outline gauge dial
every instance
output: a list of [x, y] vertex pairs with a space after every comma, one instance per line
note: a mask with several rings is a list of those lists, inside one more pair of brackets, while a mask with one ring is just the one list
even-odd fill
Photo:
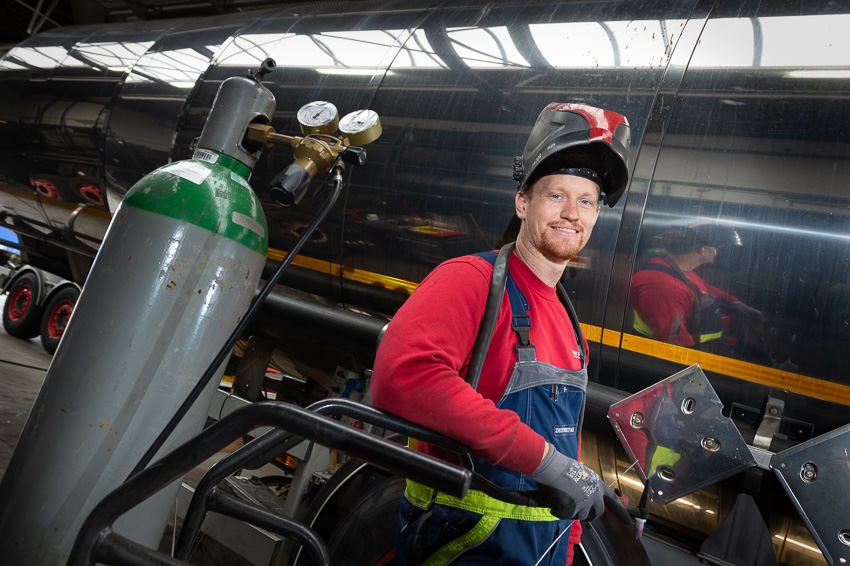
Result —
[[362, 110], [357, 110], [344, 116], [340, 122], [340, 130], [348, 139], [350, 144], [355, 145], [365, 145], [374, 141], [381, 135], [382, 131], [379, 116], [374, 110], [366, 109]]
[[301, 107], [297, 114], [297, 119], [301, 127], [302, 132], [306, 135], [313, 133], [332, 134], [337, 130], [339, 122], [339, 117], [337, 109], [334, 104], [324, 101], [313, 101]]

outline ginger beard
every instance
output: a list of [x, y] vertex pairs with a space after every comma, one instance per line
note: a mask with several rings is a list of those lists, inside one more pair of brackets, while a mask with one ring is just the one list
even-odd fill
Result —
[[582, 177], [558, 174], [543, 177], [534, 183], [532, 187], [523, 193], [518, 193], [516, 201], [516, 213], [523, 221], [520, 231], [520, 237], [526, 241], [544, 257], [553, 263], [563, 263], [577, 256], [586, 244], [598, 217], [598, 207], [592, 210], [583, 209], [578, 206], [576, 200], [584, 198], [598, 202], [599, 194], [598, 184]]

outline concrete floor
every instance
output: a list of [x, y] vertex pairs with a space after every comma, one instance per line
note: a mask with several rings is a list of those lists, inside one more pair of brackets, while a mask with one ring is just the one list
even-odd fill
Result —
[[[42, 383], [52, 357], [42, 349], [40, 338], [23, 340], [8, 335], [0, 323], [0, 389], [0, 480], [8, 466], [13, 451]], [[5, 304], [6, 296], [1, 296], [0, 301], [0, 310]]]

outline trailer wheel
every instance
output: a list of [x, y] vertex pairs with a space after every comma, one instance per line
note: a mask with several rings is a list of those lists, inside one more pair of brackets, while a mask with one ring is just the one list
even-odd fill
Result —
[[80, 293], [75, 287], [65, 287], [52, 296], [45, 307], [40, 326], [41, 341], [44, 350], [51, 354], [55, 353]]
[[29, 272], [23, 274], [16, 278], [9, 289], [3, 313], [3, 327], [9, 335], [20, 338], [27, 339], [37, 336], [39, 332], [39, 325], [42, 309], [36, 303], [37, 297], [38, 281], [35, 275]]

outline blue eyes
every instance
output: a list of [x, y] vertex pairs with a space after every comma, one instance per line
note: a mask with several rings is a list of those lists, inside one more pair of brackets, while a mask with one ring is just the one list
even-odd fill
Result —
[[[589, 210], [597, 208], [598, 204], [598, 201], [585, 198], [580, 198], [575, 201], [578, 207], [584, 209]], [[557, 193], [550, 194], [550, 198], [554, 200], [562, 200], [566, 198], [564, 194]]]

